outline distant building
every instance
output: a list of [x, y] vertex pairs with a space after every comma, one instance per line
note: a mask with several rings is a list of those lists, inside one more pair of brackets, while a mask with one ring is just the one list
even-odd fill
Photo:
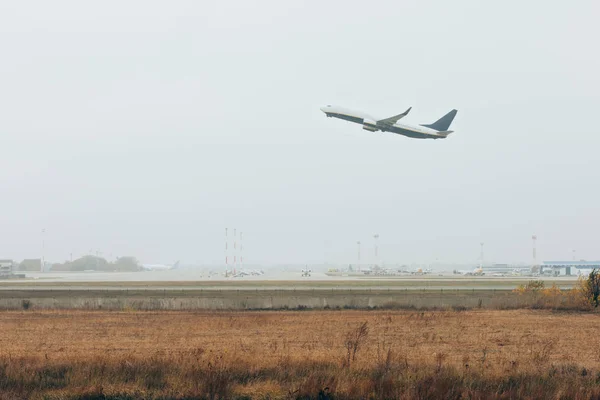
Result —
[[544, 261], [542, 264], [542, 271], [551, 271], [553, 275], [584, 275], [588, 274], [594, 269], [600, 269], [600, 261], [587, 261], [582, 260], [578, 261]]
[[14, 263], [12, 260], [6, 259], [0, 259], [0, 279], [12, 277], [14, 268]]

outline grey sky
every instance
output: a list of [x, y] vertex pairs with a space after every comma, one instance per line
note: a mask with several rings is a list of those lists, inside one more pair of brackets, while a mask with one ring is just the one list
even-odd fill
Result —
[[[597, 51], [599, 3], [592, 1], [481, 2], [476, 0], [447, 2], [249, 1], [200, 2], [196, 1], [37, 1], [0, 3], [0, 111], [0, 257], [29, 258], [41, 255], [41, 228], [46, 228], [46, 258], [58, 261], [96, 249], [107, 255], [134, 255], [146, 262], [222, 262], [224, 227], [244, 230], [247, 261], [257, 263], [302, 262], [355, 262], [356, 240], [363, 241], [364, 261], [372, 256], [372, 235], [379, 232], [382, 259], [387, 262], [475, 262], [481, 240], [486, 243], [486, 259], [509, 262], [531, 260], [530, 235], [537, 233], [541, 259], [569, 259], [574, 248], [578, 258], [599, 259], [599, 161], [600, 57]], [[447, 140], [429, 141], [364, 131], [359, 126], [324, 117], [318, 107], [333, 103], [387, 118], [413, 106], [406, 123], [431, 123], [454, 107], [460, 110]]]

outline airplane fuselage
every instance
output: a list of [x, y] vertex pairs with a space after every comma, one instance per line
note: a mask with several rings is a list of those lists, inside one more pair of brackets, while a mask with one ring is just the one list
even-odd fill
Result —
[[173, 269], [172, 266], [156, 264], [143, 264], [142, 267], [143, 270], [150, 271], [164, 271]]
[[363, 125], [363, 129], [373, 132], [379, 131], [386, 132], [391, 132], [413, 138], [422, 139], [442, 139], [446, 138], [449, 132], [440, 133], [439, 131], [423, 126], [419, 126], [396, 123], [391, 124], [387, 123], [383, 123], [379, 120], [363, 112], [348, 109], [336, 106], [327, 106], [320, 109], [329, 117], [336, 118]]
[[156, 264], [143, 264], [141, 265], [141, 269], [145, 271], [163, 271], [172, 270], [178, 268], [179, 264], [179, 261], [178, 261], [172, 265]]

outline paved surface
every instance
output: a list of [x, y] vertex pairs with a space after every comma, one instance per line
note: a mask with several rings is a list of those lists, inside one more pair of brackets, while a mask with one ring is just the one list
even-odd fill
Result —
[[[281, 274], [276, 277], [262, 276], [252, 276], [237, 278], [214, 277], [202, 279], [195, 275], [175, 274], [164, 274], [160, 272], [148, 273], [76, 273], [28, 274], [28, 279], [0, 281], [0, 292], [14, 290], [40, 291], [67, 290], [76, 291], [97, 290], [120, 291], [126, 290], [209, 291], [217, 291], [278, 290], [282, 291], [331, 290], [357, 291], [374, 290], [398, 291], [413, 290], [510, 290], [535, 278], [529, 277], [502, 277], [424, 276], [384, 277], [331, 277], [324, 274], [314, 274], [310, 277], [302, 278], [293, 273]], [[573, 278], [544, 278], [547, 286], [555, 284], [562, 289], [571, 288], [577, 281]]]

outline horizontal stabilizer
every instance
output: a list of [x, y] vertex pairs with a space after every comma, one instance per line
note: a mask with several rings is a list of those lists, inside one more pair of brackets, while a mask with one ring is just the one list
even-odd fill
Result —
[[452, 133], [454, 132], [449, 130], [447, 131], [440, 131], [436, 133], [438, 134], [445, 137], [446, 136], [447, 136]]
[[409, 107], [405, 112], [388, 118], [377, 121], [378, 124], [393, 125], [400, 119], [404, 117], [409, 113], [412, 108], [413, 107]]

